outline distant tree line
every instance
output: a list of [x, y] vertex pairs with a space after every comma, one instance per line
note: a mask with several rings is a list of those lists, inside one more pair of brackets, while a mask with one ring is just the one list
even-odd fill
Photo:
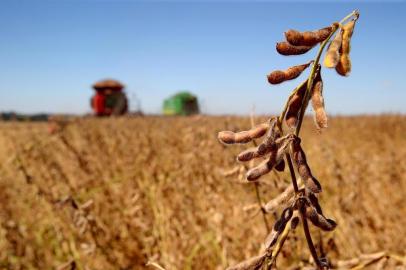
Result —
[[7, 121], [47, 121], [50, 115], [48, 114], [43, 113], [35, 114], [22, 114], [14, 112], [1, 112], [0, 115], [0, 120]]

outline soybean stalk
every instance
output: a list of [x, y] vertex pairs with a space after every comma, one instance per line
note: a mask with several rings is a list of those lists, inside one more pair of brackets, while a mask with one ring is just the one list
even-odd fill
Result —
[[[313, 81], [317, 70], [319, 66], [319, 62], [322, 54], [327, 44], [331, 38], [334, 34], [340, 27], [336, 26], [327, 38], [324, 40], [319, 49], [315, 59], [313, 62], [312, 68], [309, 76], [307, 80], [307, 86], [306, 90], [300, 110], [300, 113], [297, 126], [295, 130], [295, 135], [299, 136], [300, 131], [306, 109], [310, 98], [311, 90], [313, 86]], [[304, 213], [304, 209], [301, 207], [299, 210], [304, 232], [309, 249], [313, 258], [319, 269], [322, 269], [322, 267], [312, 240], [307, 220]], [[287, 152], [285, 156], [287, 161], [291, 178], [295, 193], [297, 196], [299, 190], [290, 154]], [[283, 133], [282, 126], [282, 122], [286, 114], [289, 102], [291, 98], [306, 81], [301, 84], [292, 92], [287, 101], [281, 114], [278, 119], [279, 128], [280, 128]], [[349, 14], [340, 21], [340, 24], [347, 20], [353, 16], [356, 16], [357, 19], [359, 15], [356, 10]]]

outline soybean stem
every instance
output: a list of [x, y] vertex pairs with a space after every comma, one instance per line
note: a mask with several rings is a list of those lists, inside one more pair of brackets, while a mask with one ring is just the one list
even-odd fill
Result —
[[285, 155], [288, 165], [291, 177], [292, 183], [294, 190], [295, 194], [297, 194], [299, 190], [298, 187], [297, 180], [295, 174], [295, 173], [292, 162], [290, 155], [291, 154], [286, 153], [286, 155]]
[[[335, 28], [321, 45], [314, 61], [312, 67], [310, 74], [307, 81], [307, 86], [306, 90], [301, 107], [300, 111], [300, 115], [298, 120], [298, 124], [295, 131], [295, 135], [299, 136], [300, 131], [302, 124], [304, 116], [309, 100], [311, 90], [313, 85], [313, 81], [319, 66], [319, 62], [324, 49], [331, 38], [340, 26], [334, 25]], [[301, 218], [304, 232], [309, 249], [312, 256], [318, 268], [322, 269], [317, 253], [312, 240], [307, 221], [303, 208], [299, 210]], [[296, 194], [298, 193], [298, 187], [294, 169], [292, 163], [290, 155], [286, 153], [286, 157], [288, 164], [293, 186]], [[302, 84], [297, 88], [295, 89], [289, 98], [286, 104], [284, 109], [281, 114], [279, 120], [279, 126], [282, 130], [282, 122], [285, 116], [288, 104], [292, 96], [303, 84]], [[353, 16], [359, 17], [358, 11], [355, 10], [340, 21], [340, 24]]]
[[355, 10], [349, 14], [340, 21], [339, 24], [341, 24], [345, 22], [347, 20], [353, 16], [357, 17], [355, 18], [358, 19], [359, 15], [359, 14], [358, 10]]
[[[333, 30], [328, 37], [324, 40], [319, 49], [315, 59], [313, 63], [311, 71], [309, 76], [307, 80], [307, 84], [306, 90], [300, 110], [300, 114], [298, 120], [298, 124], [295, 130], [295, 135], [299, 136], [300, 131], [302, 124], [304, 116], [309, 100], [310, 94], [313, 84], [314, 79], [317, 71], [319, 67], [319, 62], [322, 54], [327, 44], [331, 38], [340, 26], [340, 25], [353, 16], [355, 16], [357, 20], [359, 16], [358, 10], [355, 10], [349, 14], [341, 20], [338, 24], [334, 24]], [[299, 210], [304, 232], [309, 249], [314, 261], [319, 269], [322, 269], [317, 253], [312, 240], [308, 224], [303, 207], [302, 206]], [[305, 81], [294, 89], [286, 102], [283, 110], [278, 118], [278, 126], [283, 135], [283, 121], [285, 117], [289, 104], [289, 102], [293, 96], [303, 85], [306, 81]], [[285, 156], [287, 161], [291, 177], [293, 187], [296, 195], [298, 194], [299, 190], [295, 173], [290, 154], [287, 152]], [[279, 243], [283, 245], [284, 239]], [[277, 256], [278, 252], [275, 254], [271, 254]]]

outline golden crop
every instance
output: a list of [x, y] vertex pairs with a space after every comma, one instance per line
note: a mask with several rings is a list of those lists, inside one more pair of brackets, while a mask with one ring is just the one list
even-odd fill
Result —
[[[152, 117], [101, 119], [76, 119], [60, 125], [59, 132], [50, 135], [46, 123], [0, 123], [0, 269], [72, 269], [73, 265], [78, 269], [157, 269], [145, 266], [147, 262], [157, 263], [168, 269], [221, 269], [258, 254], [259, 245], [266, 234], [251, 184], [243, 183], [239, 174], [246, 174], [245, 164], [235, 165], [235, 156], [244, 149], [238, 145], [225, 151], [225, 147], [217, 142], [216, 134], [225, 128], [232, 131], [251, 129], [250, 119], [243, 117], [217, 117], [200, 116], [192, 118], [178, 117]], [[333, 217], [339, 226], [332, 232], [323, 232], [323, 238], [314, 237], [317, 250], [329, 257], [335, 266], [344, 266], [354, 262], [344, 260], [379, 251], [387, 252], [362, 257], [354, 261], [380, 256], [382, 269], [397, 269], [405, 258], [406, 188], [406, 136], [406, 117], [394, 116], [331, 117], [330, 129], [317, 136], [310, 119], [305, 120], [301, 138], [307, 153], [307, 160], [323, 186], [322, 205], [326, 217]], [[280, 270], [310, 260], [302, 230], [296, 230], [291, 233], [278, 259]], [[260, 185], [263, 198], [273, 198], [291, 185], [287, 170], [282, 173], [271, 173], [261, 177]], [[272, 224], [281, 213], [282, 202], [290, 199], [286, 196], [276, 203], [264, 202], [266, 210], [275, 214], [266, 216]], [[314, 222], [329, 229], [333, 224], [321, 216], [312, 216], [313, 209], [309, 208], [308, 212]], [[261, 123], [267, 120], [260, 116], [255, 122]]]

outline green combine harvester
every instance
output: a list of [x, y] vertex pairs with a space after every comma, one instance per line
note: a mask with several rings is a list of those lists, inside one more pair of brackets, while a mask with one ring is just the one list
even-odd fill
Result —
[[163, 107], [163, 111], [164, 115], [189, 115], [198, 114], [199, 112], [199, 107], [197, 97], [188, 92], [180, 92], [164, 100]]

